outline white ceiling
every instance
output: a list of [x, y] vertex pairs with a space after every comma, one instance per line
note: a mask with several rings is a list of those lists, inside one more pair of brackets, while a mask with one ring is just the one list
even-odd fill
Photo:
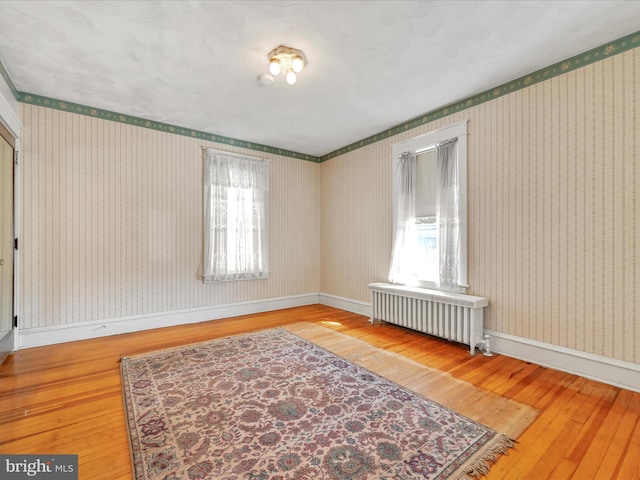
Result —
[[[403, 1], [260, 0], [256, 1], [4, 1], [0, 1], [0, 58], [18, 90], [311, 155], [320, 156], [421, 115], [637, 31], [640, 24], [640, 2], [631, 0]], [[294, 86], [289, 86], [280, 75], [272, 86], [262, 86], [256, 78], [268, 70], [267, 52], [281, 44], [304, 50], [309, 64]]]

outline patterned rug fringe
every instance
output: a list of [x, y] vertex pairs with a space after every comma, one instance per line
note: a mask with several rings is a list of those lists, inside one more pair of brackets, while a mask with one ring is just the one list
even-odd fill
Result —
[[491, 464], [495, 463], [502, 455], [508, 455], [508, 448], [514, 448], [514, 440], [505, 435], [500, 435], [494, 442], [485, 449], [479, 452], [474, 460], [471, 461], [464, 466], [464, 471], [449, 480], [474, 480], [489, 473]]

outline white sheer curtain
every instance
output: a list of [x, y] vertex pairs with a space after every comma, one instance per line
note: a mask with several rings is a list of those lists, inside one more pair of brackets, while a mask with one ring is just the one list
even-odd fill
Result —
[[266, 278], [269, 274], [268, 255], [268, 222], [269, 164], [268, 160], [233, 155], [211, 149], [205, 149], [204, 160], [204, 253], [203, 282], [210, 282], [260, 278]]
[[460, 255], [460, 228], [459, 205], [460, 201], [457, 145], [457, 139], [452, 139], [437, 145], [437, 165], [439, 177], [437, 196], [437, 210], [436, 221], [438, 229], [439, 273], [437, 287], [446, 290], [459, 287]]
[[[456, 290], [460, 289], [461, 238], [459, 205], [460, 201], [460, 189], [458, 161], [458, 142], [455, 138], [437, 144], [437, 164], [438, 178], [436, 190], [436, 213], [438, 261], [438, 269], [435, 287], [444, 290]], [[389, 282], [410, 285], [433, 285], [416, 276], [420, 269], [416, 267], [419, 246], [415, 215], [416, 183], [416, 154], [412, 150], [401, 154], [394, 165], [394, 197], [395, 205], [392, 255], [389, 276]]]
[[407, 284], [414, 282], [414, 274], [413, 262], [416, 256], [417, 246], [417, 236], [415, 222], [416, 163], [416, 153], [409, 151], [401, 154], [394, 167], [394, 188], [395, 202], [393, 242], [391, 263], [389, 275], [389, 282]]

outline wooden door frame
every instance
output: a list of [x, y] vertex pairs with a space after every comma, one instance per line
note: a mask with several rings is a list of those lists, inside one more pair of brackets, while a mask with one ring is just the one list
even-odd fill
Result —
[[[16, 326], [14, 322], [17, 308], [17, 300], [16, 291], [17, 287], [16, 276], [16, 252], [14, 247], [11, 251], [12, 260], [11, 265], [12, 269], [11, 274], [12, 289], [11, 290], [11, 310], [10, 323], [11, 327], [6, 335], [0, 338], [0, 363], [4, 362], [11, 352], [16, 350], [17, 344]], [[16, 239], [16, 159], [16, 139], [0, 121], [0, 137], [11, 147], [13, 154], [11, 174], [12, 178], [12, 210], [11, 227], [12, 239]]]

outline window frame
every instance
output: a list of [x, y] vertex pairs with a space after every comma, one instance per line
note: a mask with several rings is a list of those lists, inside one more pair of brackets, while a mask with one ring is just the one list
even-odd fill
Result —
[[[458, 207], [460, 226], [460, 236], [459, 287], [455, 290], [463, 294], [468, 288], [468, 243], [467, 220], [467, 148], [468, 120], [464, 120], [391, 145], [394, 172], [400, 156], [403, 152], [412, 151], [417, 154], [442, 142], [455, 137], [458, 141], [458, 169], [460, 197], [460, 203]], [[393, 225], [396, 224], [397, 203], [399, 195], [398, 186], [394, 179], [393, 184]], [[416, 280], [417, 286], [433, 289], [439, 289], [434, 281]]]
[[[270, 215], [269, 181], [270, 177], [270, 163], [269, 159], [215, 149], [210, 147], [202, 147], [203, 157], [203, 251], [202, 280], [204, 284], [212, 284], [224, 282], [267, 279], [270, 275], [270, 263], [269, 259], [270, 253], [269, 243], [270, 229], [269, 221]], [[235, 161], [253, 163], [266, 169], [265, 176], [266, 184], [262, 191], [262, 205], [264, 209], [264, 229], [260, 231], [260, 243], [263, 256], [263, 264], [261, 268], [252, 271], [239, 269], [235, 271], [226, 273], [214, 272], [208, 275], [206, 264], [208, 259], [207, 248], [207, 231], [210, 243], [215, 241], [214, 227], [209, 216], [211, 212], [207, 205], [209, 201], [209, 185], [207, 181], [207, 158], [209, 154], [224, 156]], [[225, 187], [229, 190], [238, 188], [232, 187]], [[230, 193], [227, 191], [227, 201]]]

